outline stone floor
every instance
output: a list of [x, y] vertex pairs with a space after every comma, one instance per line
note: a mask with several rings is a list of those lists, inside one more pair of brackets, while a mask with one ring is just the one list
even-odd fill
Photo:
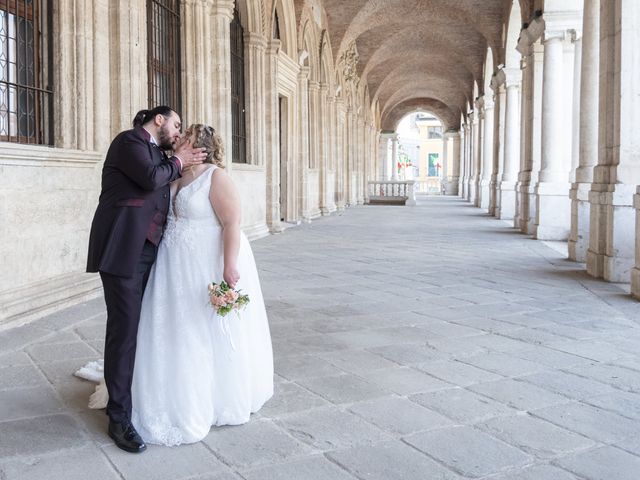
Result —
[[638, 480], [640, 474], [640, 303], [631, 300], [621, 287], [588, 278], [582, 266], [565, 260], [555, 249], [520, 234], [457, 198], [424, 199], [418, 207], [360, 207], [253, 243], [270, 315], [275, 355], [276, 395], [248, 425], [214, 429], [202, 443], [174, 448], [151, 447], [142, 456], [123, 453], [107, 439], [105, 413], [84, 407], [94, 386], [71, 375], [79, 366], [102, 355], [105, 316], [102, 300], [91, 301], [24, 326], [0, 333], [0, 479], [103, 479], [300, 480], [397, 479]]

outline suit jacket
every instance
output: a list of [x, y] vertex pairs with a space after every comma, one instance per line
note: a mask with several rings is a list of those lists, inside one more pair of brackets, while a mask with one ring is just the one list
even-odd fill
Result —
[[163, 222], [168, 212], [170, 198], [169, 183], [181, 175], [175, 156], [168, 159], [160, 149], [148, 141], [149, 135], [141, 126], [134, 129], [122, 132], [113, 140], [107, 153], [102, 172], [102, 186], [98, 206], [92, 223], [88, 251], [87, 272], [95, 272], [99, 271], [122, 277], [132, 277], [152, 223]]

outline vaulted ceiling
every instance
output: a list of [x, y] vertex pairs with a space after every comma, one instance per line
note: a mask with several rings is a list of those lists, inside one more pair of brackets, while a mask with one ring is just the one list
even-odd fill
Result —
[[467, 103], [473, 101], [474, 81], [482, 95], [484, 82], [483, 75], [487, 49], [491, 48], [497, 59], [502, 59], [503, 28], [504, 18], [508, 18], [511, 0], [323, 0], [335, 61], [355, 43], [359, 58], [357, 69], [360, 77], [368, 86], [371, 99], [379, 101], [383, 130], [393, 130], [404, 114], [421, 109], [434, 113], [450, 128], [458, 128], [461, 112], [466, 112]]

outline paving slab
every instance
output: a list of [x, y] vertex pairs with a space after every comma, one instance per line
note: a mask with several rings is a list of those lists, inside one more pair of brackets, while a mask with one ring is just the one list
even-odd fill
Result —
[[455, 470], [466, 476], [477, 477], [498, 473], [505, 469], [525, 466], [531, 462], [532, 458], [520, 450], [468, 426], [461, 426], [416, 434], [404, 437], [404, 441]]
[[423, 480], [427, 479], [450, 480], [457, 480], [462, 478], [450, 470], [444, 467], [427, 456], [418, 452], [407, 444], [397, 441], [370, 446], [362, 446], [340, 451], [326, 453], [328, 457], [358, 478], [376, 480]]
[[558, 465], [579, 475], [590, 480], [638, 480], [640, 469], [640, 457], [628, 453], [613, 447], [605, 446], [560, 459], [555, 461]]

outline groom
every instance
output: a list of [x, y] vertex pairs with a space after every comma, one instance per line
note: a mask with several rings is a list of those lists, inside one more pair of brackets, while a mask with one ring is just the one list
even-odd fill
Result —
[[[107, 325], [104, 358], [104, 376], [109, 395], [107, 410], [109, 421], [108, 433], [119, 448], [132, 453], [143, 452], [146, 446], [131, 423], [131, 387], [135, 357], [138, 326], [143, 292], [161, 240], [170, 200], [169, 183], [179, 177], [183, 168], [202, 163], [206, 156], [202, 148], [193, 149], [188, 142], [180, 142], [181, 122], [179, 115], [169, 107], [159, 106], [151, 110], [141, 110], [133, 120], [133, 129], [119, 133], [110, 145], [102, 171], [102, 187], [98, 205], [92, 224], [89, 243], [87, 272], [100, 272], [107, 311]], [[174, 155], [169, 158], [163, 152], [174, 149]]]

